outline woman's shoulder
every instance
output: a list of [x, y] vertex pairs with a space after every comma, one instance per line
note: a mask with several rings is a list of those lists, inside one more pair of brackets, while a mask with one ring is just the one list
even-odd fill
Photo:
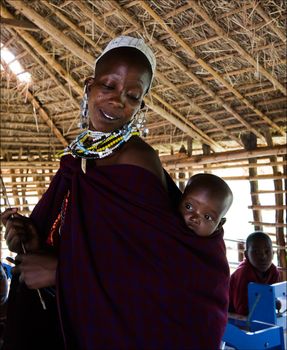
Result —
[[143, 140], [139, 137], [134, 137], [128, 141], [125, 145], [117, 160], [117, 163], [134, 165], [142, 167], [150, 171], [156, 175], [165, 183], [165, 179], [164, 172], [162, 167], [161, 162], [157, 153], [154, 149]]

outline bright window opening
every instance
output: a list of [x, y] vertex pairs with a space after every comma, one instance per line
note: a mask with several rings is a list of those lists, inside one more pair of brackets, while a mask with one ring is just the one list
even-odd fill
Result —
[[[6, 47], [2, 48], [4, 46], [1, 42], [1, 61], [2, 60], [8, 65], [10, 70], [16, 75], [17, 79], [24, 83], [29, 83], [31, 80], [31, 75], [28, 71], [27, 73], [22, 66], [15, 57], [13, 53], [11, 53]], [[3, 70], [3, 66], [1, 64], [1, 70]]]

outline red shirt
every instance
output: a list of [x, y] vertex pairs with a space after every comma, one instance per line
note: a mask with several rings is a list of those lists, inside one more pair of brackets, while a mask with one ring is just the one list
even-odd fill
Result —
[[232, 312], [243, 315], [248, 315], [248, 286], [249, 282], [252, 282], [264, 284], [271, 284], [276, 283], [280, 281], [280, 275], [277, 268], [273, 263], [271, 266], [265, 273], [264, 277], [259, 276], [254, 268], [246, 258], [238, 267], [235, 272], [231, 276], [230, 282], [229, 297], [229, 311]]

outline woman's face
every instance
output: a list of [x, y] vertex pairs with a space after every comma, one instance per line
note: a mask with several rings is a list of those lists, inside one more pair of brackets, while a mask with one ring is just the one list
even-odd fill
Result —
[[106, 58], [103, 55], [102, 62], [96, 67], [95, 77], [90, 82], [88, 90], [88, 104], [90, 125], [90, 129], [105, 132], [110, 132], [121, 127], [132, 119], [132, 117], [139, 111], [144, 96], [149, 86], [151, 77], [147, 64], [143, 64], [142, 60], [137, 59], [133, 59], [132, 55], [119, 55], [115, 54]]

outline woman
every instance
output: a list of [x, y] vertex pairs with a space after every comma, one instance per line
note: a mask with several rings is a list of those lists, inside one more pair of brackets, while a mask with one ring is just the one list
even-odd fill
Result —
[[[8, 221], [6, 239], [11, 249], [20, 253], [21, 241], [25, 240], [26, 247], [34, 246], [34, 252], [49, 241], [58, 239], [57, 296], [61, 327], [66, 349], [163, 349], [203, 349], [218, 348], [226, 321], [229, 270], [225, 257], [222, 236], [207, 240], [190, 235], [183, 222], [173, 209], [180, 194], [169, 177], [165, 174], [156, 152], [138, 136], [136, 116], [143, 104], [143, 98], [149, 89], [153, 78], [155, 63], [154, 55], [142, 40], [129, 37], [118, 37], [110, 43], [96, 62], [95, 76], [87, 81], [83, 105], [83, 117], [89, 116], [89, 131], [83, 133], [69, 146], [61, 160], [61, 165], [48, 190], [34, 210], [29, 221], [29, 230], [24, 230], [20, 216]], [[32, 257], [20, 255], [16, 269], [22, 279], [32, 288], [41, 288], [50, 284], [55, 275], [55, 269], [51, 268], [49, 276], [50, 283], [37, 283], [27, 267]], [[2, 219], [5, 224], [7, 219], [14, 211], [5, 211]], [[56, 229], [60, 222], [60, 239]], [[15, 229], [16, 221], [19, 226]]]

